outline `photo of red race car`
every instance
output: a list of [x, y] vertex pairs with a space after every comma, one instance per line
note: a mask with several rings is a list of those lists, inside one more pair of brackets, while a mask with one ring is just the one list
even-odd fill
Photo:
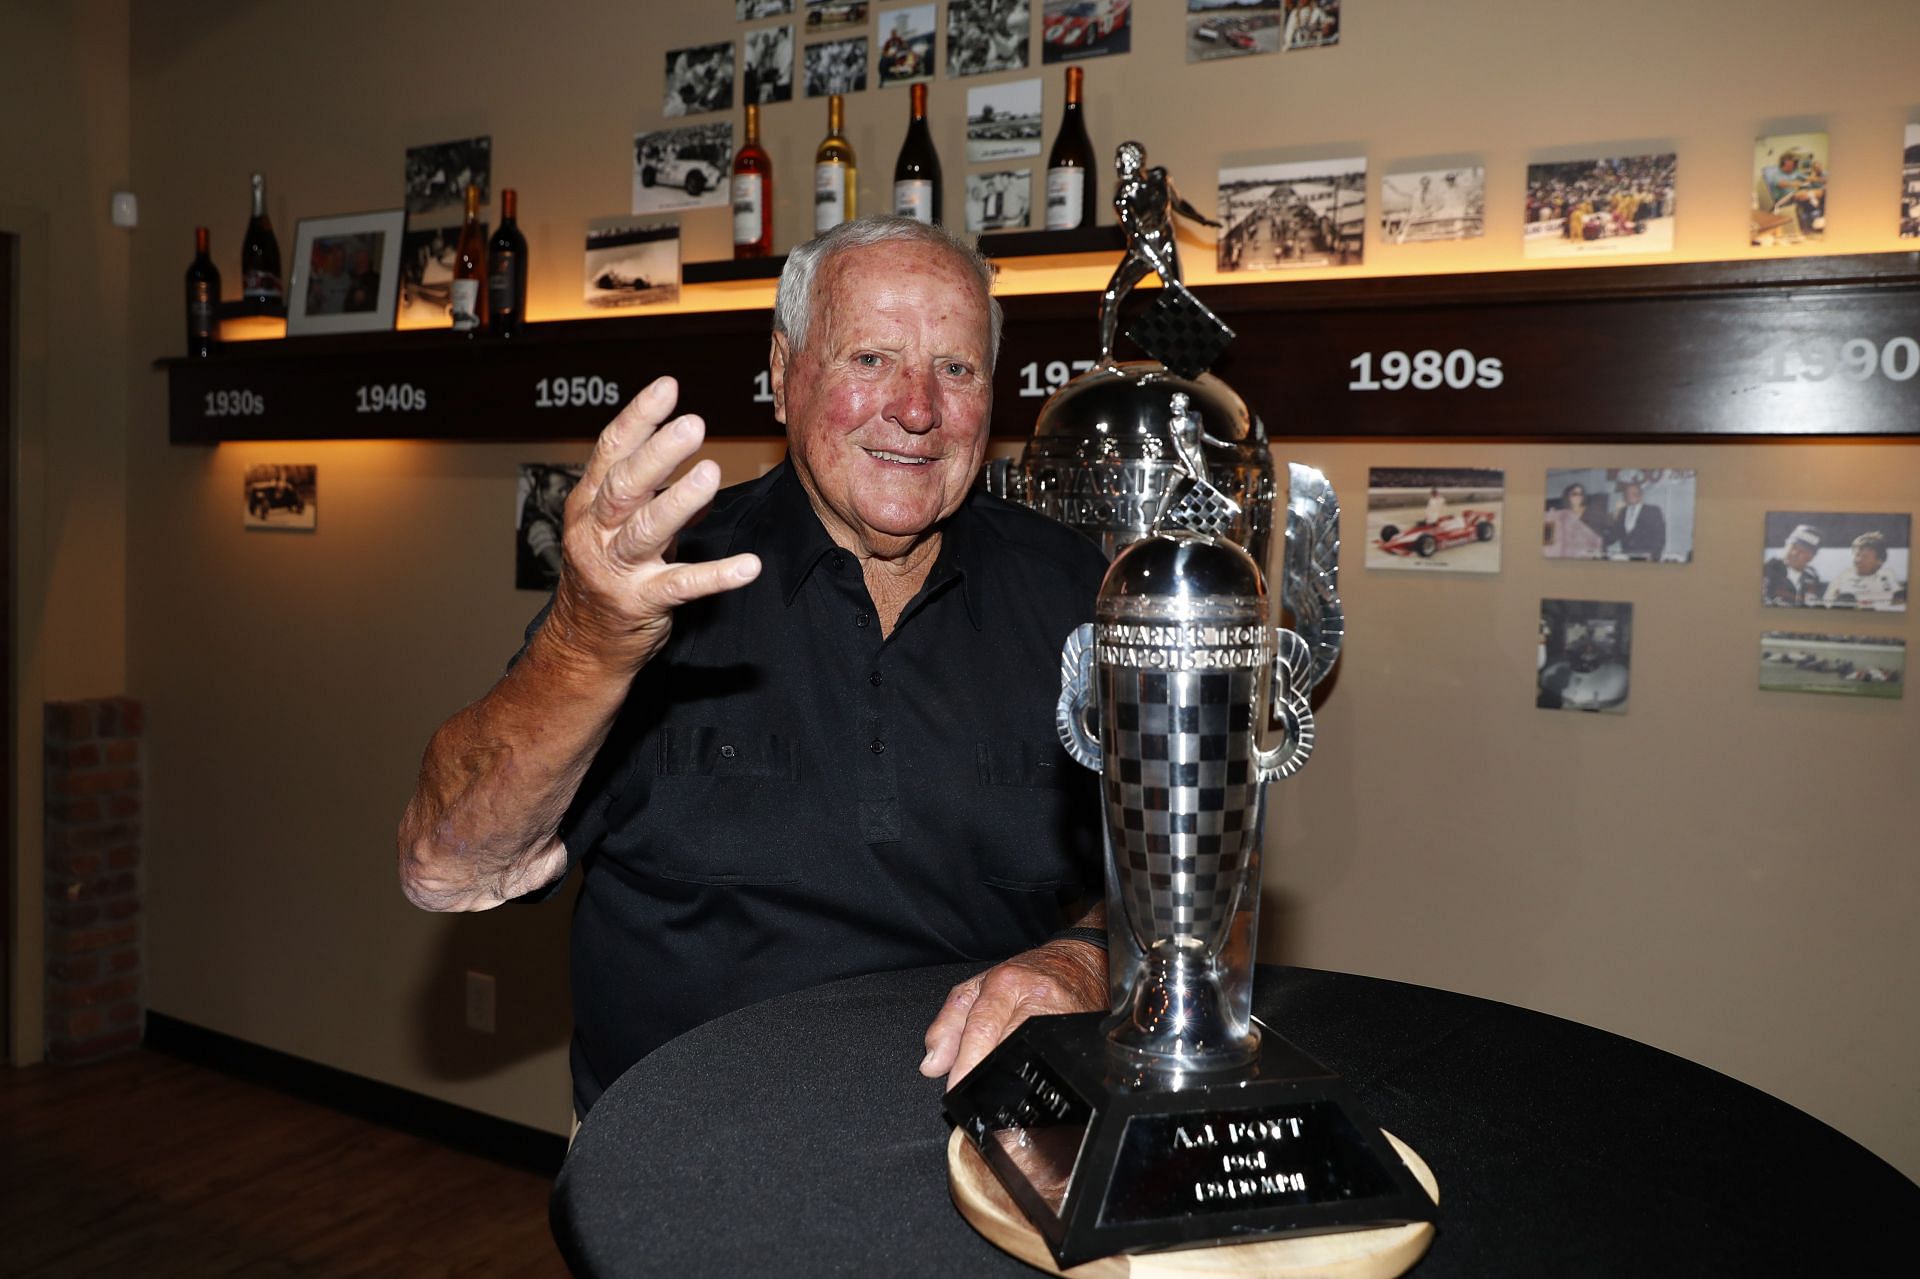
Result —
[[1380, 531], [1379, 549], [1385, 553], [1430, 558], [1439, 550], [1459, 545], [1493, 540], [1496, 532], [1495, 514], [1489, 510], [1469, 509], [1459, 513], [1447, 515], [1431, 525], [1422, 521], [1404, 529], [1392, 524], [1385, 525]]
[[1129, 15], [1130, 0], [1077, 0], [1056, 13], [1050, 5], [1044, 19], [1044, 43], [1052, 49], [1070, 51], [1086, 48], [1110, 36], [1125, 26]]

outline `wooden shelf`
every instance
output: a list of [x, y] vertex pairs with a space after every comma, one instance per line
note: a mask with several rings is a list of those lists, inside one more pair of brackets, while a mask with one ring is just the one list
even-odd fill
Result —
[[[1646, 439], [1920, 435], [1920, 254], [1891, 254], [1406, 277], [1358, 277], [1208, 286], [1196, 290], [1240, 335], [1216, 367], [1278, 437], [1361, 438]], [[516, 339], [471, 338], [444, 330], [299, 338], [234, 344], [203, 360], [158, 360], [169, 379], [170, 440], [181, 443], [276, 439], [582, 440], [594, 437], [618, 405], [653, 377], [670, 372], [682, 381], [682, 404], [706, 417], [713, 436], [778, 436], [765, 386], [768, 310], [621, 316], [528, 325]], [[1098, 305], [1092, 293], [1010, 296], [995, 383], [995, 435], [1025, 438], [1049, 390], [1096, 354]]]

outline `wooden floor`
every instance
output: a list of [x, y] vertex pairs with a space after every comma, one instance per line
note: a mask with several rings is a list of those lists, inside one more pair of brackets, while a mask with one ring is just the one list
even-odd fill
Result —
[[0, 1275], [9, 1276], [424, 1276], [565, 1276], [547, 1227], [547, 1179], [283, 1095], [144, 1049], [96, 1066], [0, 1068]]

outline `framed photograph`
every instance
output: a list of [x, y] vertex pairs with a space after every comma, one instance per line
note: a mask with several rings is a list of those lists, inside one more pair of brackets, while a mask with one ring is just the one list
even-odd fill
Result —
[[300, 220], [296, 231], [291, 285], [289, 290], [287, 334], [295, 335], [386, 330], [394, 326], [399, 279], [401, 249], [406, 217], [403, 208], [384, 211]]
[[1263, 165], [1219, 170], [1217, 264], [1221, 272], [1356, 265], [1363, 261], [1366, 202], [1366, 159], [1354, 158]]
[[960, 77], [1022, 69], [1027, 66], [1031, 13], [1030, 0], [949, 0], [947, 33], [948, 77]]
[[635, 135], [631, 211], [636, 214], [652, 214], [698, 208], [729, 206], [733, 155], [731, 119]]
[[935, 63], [936, 5], [929, 3], [883, 13], [879, 16], [879, 50], [877, 60], [877, 74], [880, 87], [929, 80], [934, 76]]
[[[403, 235], [400, 263], [400, 291], [397, 318], [403, 324], [421, 321], [428, 323], [445, 322], [449, 316], [450, 295], [461, 225], [415, 228], [410, 221]], [[487, 235], [487, 223], [481, 223], [481, 235]]]
[[1288, 4], [1283, 33], [1283, 45], [1289, 51], [1331, 46], [1338, 43], [1340, 23], [1340, 0], [1293, 0]]
[[975, 233], [1028, 227], [1031, 207], [1031, 169], [968, 174], [966, 182], [966, 230]]
[[1902, 238], [1920, 238], [1920, 124], [1909, 123], [1905, 128], [1903, 163], [1901, 187], [1899, 233]]
[[1391, 467], [1370, 469], [1367, 516], [1366, 567], [1393, 570], [1497, 573], [1500, 568], [1504, 506], [1504, 472], [1500, 469]]
[[794, 84], [794, 34], [792, 26], [779, 26], [746, 32], [742, 75], [744, 102], [762, 105], [792, 100]]
[[1536, 707], [1544, 709], [1623, 713], [1627, 710], [1634, 605], [1624, 602], [1545, 599], [1541, 600]]
[[678, 301], [681, 280], [681, 247], [678, 222], [639, 222], [625, 217], [590, 220], [585, 243], [585, 304], [597, 308], [618, 308]]
[[1675, 153], [1534, 164], [1528, 166], [1524, 258], [1552, 258], [1598, 254], [1671, 252], [1674, 234], [1676, 157]]
[[1386, 173], [1382, 178], [1380, 224], [1383, 240], [1396, 244], [1478, 238], [1484, 234], [1485, 206], [1485, 171], [1483, 166], [1464, 167]]
[[733, 105], [734, 69], [734, 45], [729, 41], [667, 51], [663, 115], [673, 117], [731, 110]]
[[1696, 472], [1690, 469], [1656, 468], [1558, 468], [1547, 470], [1543, 551], [1546, 558], [1687, 563], [1693, 558]]
[[477, 185], [482, 206], [489, 202], [491, 137], [478, 137], [409, 148], [406, 152], [406, 212], [413, 217], [429, 214], [451, 215], [456, 221], [464, 206], [464, 193], [467, 185]]
[[735, 0], [736, 20], [744, 22], [790, 14], [793, 10], [793, 0]]
[[1039, 77], [969, 89], [967, 95], [966, 157], [969, 164], [1009, 158], [1039, 156], [1042, 142], [1042, 85]]
[[810, 98], [865, 91], [867, 85], [868, 39], [864, 36], [807, 45], [804, 57], [805, 65], [806, 96]]
[[1126, 53], [1130, 50], [1131, 24], [1133, 0], [1044, 0], [1042, 15], [1042, 55], [1044, 64]]
[[313, 531], [317, 525], [317, 466], [309, 464], [253, 464], [244, 473], [244, 528], [253, 530]]
[[558, 580], [561, 564], [564, 511], [567, 498], [584, 473], [584, 464], [521, 463], [516, 487], [517, 503], [515, 589], [552, 592]]
[[1215, 59], [1277, 52], [1281, 49], [1283, 29], [1281, 0], [1187, 0], [1186, 37], [1187, 61], [1191, 63]]
[[1903, 698], [1905, 666], [1905, 640], [1894, 637], [1874, 637], [1776, 632], [1766, 632], [1761, 639], [1759, 686], [1763, 691], [1803, 692], [1886, 699]]
[[805, 27], [808, 34], [866, 25], [868, 17], [869, 0], [806, 0]]
[[1819, 242], [1825, 238], [1825, 189], [1828, 169], [1828, 135], [1823, 132], [1766, 136], [1755, 140], [1750, 243], [1756, 246]]
[[1765, 557], [1763, 567], [1762, 603], [1774, 607], [1816, 607], [1893, 612], [1906, 612], [1910, 554], [1910, 515], [1842, 512], [1770, 511], [1765, 515]]

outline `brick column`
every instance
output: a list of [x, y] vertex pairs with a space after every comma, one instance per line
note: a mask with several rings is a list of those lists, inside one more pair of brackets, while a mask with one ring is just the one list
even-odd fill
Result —
[[46, 708], [46, 1053], [51, 1062], [79, 1062], [130, 1049], [140, 1043], [144, 1018], [139, 886], [142, 704], [126, 697], [49, 703]]

